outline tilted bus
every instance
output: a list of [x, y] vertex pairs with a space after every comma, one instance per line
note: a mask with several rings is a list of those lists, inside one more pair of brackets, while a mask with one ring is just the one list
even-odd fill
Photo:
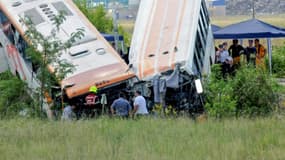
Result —
[[137, 17], [129, 55], [130, 66], [141, 82], [134, 85], [134, 88], [141, 89], [144, 93], [145, 97], [148, 97], [150, 103], [159, 103], [165, 106], [170, 105], [174, 107], [178, 110], [186, 109], [187, 110], [202, 110], [202, 105], [201, 97], [197, 92], [194, 84], [195, 80], [200, 79], [205, 75], [210, 74], [210, 66], [214, 61], [214, 48], [213, 37], [210, 25], [210, 20], [206, 5], [205, 0], [141, 0], [139, 10]]
[[[59, 82], [61, 89], [64, 89], [67, 99], [73, 101], [81, 102], [83, 101], [91, 86], [96, 85], [99, 90], [99, 94], [105, 94], [109, 104], [116, 97], [119, 91], [127, 88], [127, 82], [135, 76], [132, 72], [128, 70], [129, 67], [112, 47], [80, 11], [71, 0], [0, 0], [1, 30], [0, 28], [1, 56], [2, 70], [9, 69], [13, 74], [17, 75], [28, 84], [29, 88], [36, 89], [41, 85], [37, 79], [37, 73], [33, 68], [33, 64], [25, 52], [25, 49], [28, 45], [24, 37], [26, 28], [20, 21], [21, 17], [29, 17], [39, 32], [45, 36], [49, 35], [54, 21], [53, 17], [61, 12], [66, 12], [66, 19], [60, 27], [59, 38], [63, 41], [69, 39], [70, 35], [80, 28], [84, 28], [84, 37], [78, 41], [61, 55], [60, 59], [64, 59], [75, 66], [75, 70], [72, 74], [68, 74], [65, 79]], [[50, 93], [53, 98], [56, 93]]]

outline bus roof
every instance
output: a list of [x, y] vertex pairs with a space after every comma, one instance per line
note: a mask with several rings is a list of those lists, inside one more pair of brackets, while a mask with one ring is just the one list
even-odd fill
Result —
[[[78, 28], [83, 28], [85, 36], [75, 44], [75, 45], [63, 52], [60, 59], [65, 60], [75, 66], [75, 71], [67, 76], [61, 83], [62, 87], [72, 84], [72, 87], [67, 88], [67, 95], [71, 98], [88, 92], [89, 87], [96, 84], [98, 88], [118, 82], [118, 80], [123, 80], [134, 76], [132, 72], [125, 72], [128, 70], [128, 66], [112, 47], [80, 11], [71, 0], [28, 0], [14, 1], [0, 0], [0, 8], [5, 14], [20, 34], [23, 36], [26, 29], [20, 21], [20, 18], [27, 16], [31, 19], [38, 31], [45, 36], [50, 35], [53, 25], [53, 17], [61, 11], [66, 12], [66, 19], [60, 27], [60, 30], [58, 38], [62, 41], [66, 41]], [[112, 70], [118, 71], [116, 73]], [[109, 83], [102, 83], [107, 81]]]

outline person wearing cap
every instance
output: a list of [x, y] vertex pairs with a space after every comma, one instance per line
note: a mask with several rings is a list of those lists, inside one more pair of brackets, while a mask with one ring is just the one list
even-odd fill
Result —
[[266, 54], [266, 50], [264, 46], [260, 44], [259, 39], [255, 39], [256, 54], [256, 58], [255, 63], [256, 63], [256, 67], [259, 68], [265, 69], [265, 59], [264, 61]]
[[89, 94], [85, 97], [85, 105], [90, 106], [91, 106], [96, 104], [97, 96], [96, 94], [98, 89], [97, 88], [96, 86], [91, 86], [89, 90]]

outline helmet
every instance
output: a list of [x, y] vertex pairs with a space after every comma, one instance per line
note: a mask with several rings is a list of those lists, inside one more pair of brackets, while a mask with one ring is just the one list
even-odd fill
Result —
[[92, 86], [89, 88], [89, 92], [97, 93], [97, 89], [98, 90], [96, 86]]

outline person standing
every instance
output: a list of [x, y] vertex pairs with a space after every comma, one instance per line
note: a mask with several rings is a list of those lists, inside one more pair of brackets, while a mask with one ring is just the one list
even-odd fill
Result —
[[76, 108], [75, 107], [74, 105], [70, 105], [68, 104], [63, 110], [63, 111], [62, 115], [61, 120], [66, 121], [70, 121], [74, 119], [75, 117], [75, 113], [72, 111]]
[[256, 54], [256, 58], [255, 63], [256, 63], [256, 67], [259, 68], [265, 69], [265, 59], [264, 61], [266, 54], [266, 50], [264, 46], [260, 44], [260, 43], [259, 39], [255, 39]]
[[134, 109], [133, 112], [134, 116], [141, 116], [148, 115], [148, 111], [146, 106], [146, 102], [145, 98], [141, 95], [141, 92], [137, 90], [138, 91], [135, 91]]
[[229, 51], [228, 53], [227, 46], [228, 46], [227, 42], [224, 42], [222, 45], [222, 50], [220, 58], [221, 63], [224, 63], [226, 60], [228, 56], [229, 58]]
[[256, 51], [257, 53], [255, 46], [253, 44], [253, 40], [248, 40], [248, 47], [246, 49], [246, 59], [248, 64], [252, 64], [255, 65], [256, 57]]
[[132, 107], [131, 106], [129, 102], [125, 99], [125, 95], [122, 93], [120, 93], [119, 96], [119, 98], [114, 101], [111, 106], [111, 111], [113, 117], [115, 115], [122, 118], [128, 118], [131, 112]]
[[89, 93], [85, 98], [85, 103], [83, 103], [87, 106], [94, 106], [96, 103], [97, 98], [98, 98], [96, 94], [98, 89], [97, 88], [96, 86], [91, 86], [89, 89]]
[[236, 66], [240, 66], [240, 55], [245, 51], [243, 47], [242, 46], [238, 44], [238, 40], [236, 39], [234, 39], [233, 42], [234, 43], [230, 46], [229, 51], [228, 49], [230, 55], [233, 59], [233, 65]]

